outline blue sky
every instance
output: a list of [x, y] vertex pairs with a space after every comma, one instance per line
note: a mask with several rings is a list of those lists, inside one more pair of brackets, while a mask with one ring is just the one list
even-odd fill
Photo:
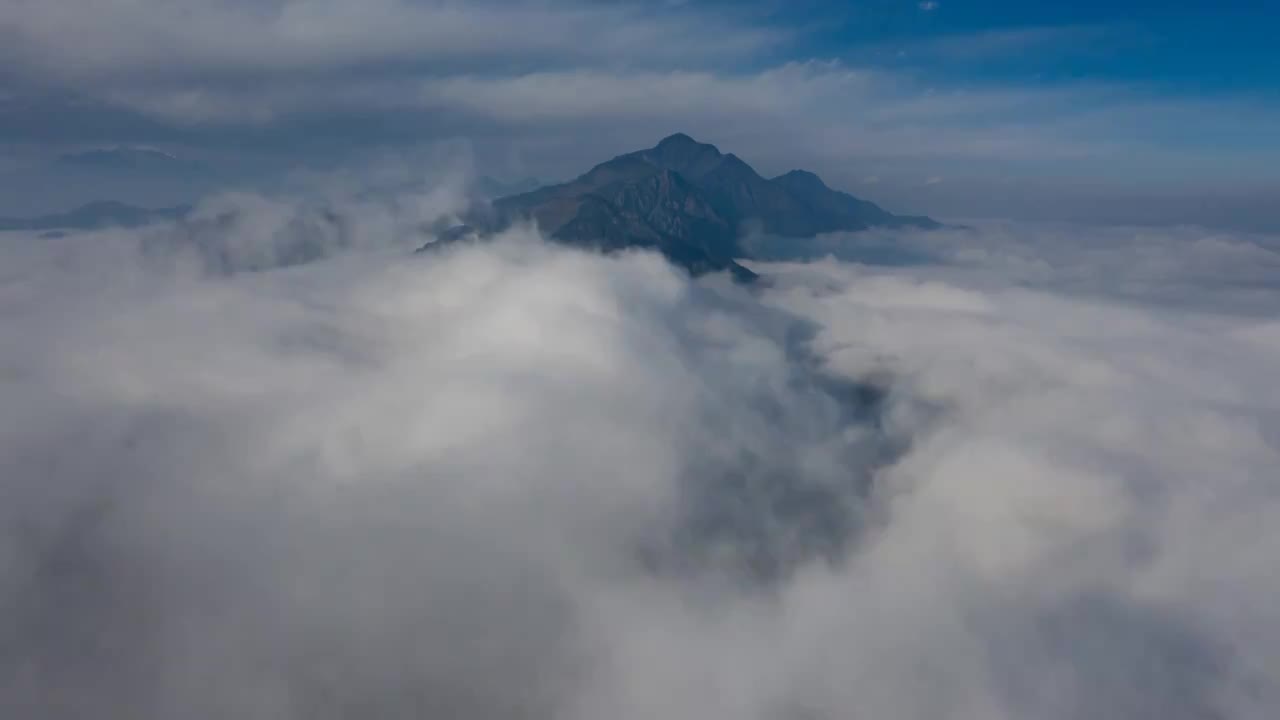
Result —
[[621, 151], [647, 146], [669, 132], [685, 131], [742, 155], [767, 173], [808, 166], [850, 191], [899, 208], [952, 216], [1013, 216], [1211, 223], [1234, 217], [1259, 226], [1280, 225], [1272, 207], [1280, 186], [1280, 61], [1270, 47], [1279, 12], [1262, 2], [1106, 2], [1040, 3], [950, 0], [686, 2], [472, 0], [69, 0], [9, 3], [0, 18], [0, 178], [28, 177], [7, 205], [56, 205], [98, 189], [39, 173], [51, 158], [92, 147], [147, 145], [200, 161], [227, 179], [277, 177], [300, 168], [349, 168], [389, 157], [438, 157], [442, 148], [461, 148], [475, 173], [562, 178]]
[[[1069, 82], [1087, 80], [1142, 83], [1172, 93], [1244, 91], [1275, 94], [1280, 86], [1280, 67], [1274, 47], [1275, 9], [1265, 9], [1262, 2], [1102, 2], [1091, 0], [1068, 3], [938, 1], [935, 6], [927, 2], [905, 12], [884, 12], [881, 21], [868, 20], [866, 13], [848, 12], [845, 20], [825, 33], [826, 51], [838, 54], [851, 47], [853, 58], [869, 57], [857, 49], [869, 45], [885, 52], [869, 56], [889, 66], [920, 68], [952, 81]], [[928, 55], [930, 42], [942, 48], [940, 55]], [[818, 16], [823, 12], [817, 5], [807, 11]], [[882, 3], [882, 9], [899, 3]]]

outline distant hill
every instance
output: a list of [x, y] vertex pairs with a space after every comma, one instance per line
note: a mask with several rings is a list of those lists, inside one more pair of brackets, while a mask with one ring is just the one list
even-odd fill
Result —
[[928, 217], [894, 215], [872, 203], [832, 189], [814, 174], [798, 169], [768, 180], [735, 155], [721, 153], [715, 146], [698, 142], [683, 133], [666, 138], [653, 148], [622, 155], [597, 166], [572, 181], [498, 199], [488, 216], [471, 220], [470, 225], [492, 231], [529, 218], [554, 239], [570, 244], [609, 251], [634, 247], [653, 248], [693, 274], [726, 270], [743, 280], [755, 275], [734, 260], [744, 254], [737, 238], [750, 227], [778, 237], [809, 237], [826, 232], [863, 230], [873, 227], [940, 227]]
[[221, 169], [197, 158], [143, 146], [115, 146], [81, 149], [51, 157], [36, 153], [18, 163], [6, 163], [0, 169], [0, 217], [24, 217], [40, 214], [61, 213], [68, 209], [103, 200], [112, 200], [140, 207], [166, 207], [189, 203], [225, 188], [253, 189], [267, 179], [260, 175], [249, 176], [244, 168], [228, 171], [231, 165]]
[[489, 176], [480, 176], [474, 183], [473, 189], [483, 198], [491, 199], [528, 192], [540, 187], [544, 184], [536, 178], [528, 177], [510, 182], [505, 182]]
[[190, 212], [190, 206], [179, 206], [155, 209], [149, 209], [112, 201], [99, 201], [86, 204], [68, 212], [25, 218], [0, 218], [0, 230], [29, 230], [33, 231], [56, 230], [86, 230], [110, 227], [136, 227], [159, 221], [180, 219]]

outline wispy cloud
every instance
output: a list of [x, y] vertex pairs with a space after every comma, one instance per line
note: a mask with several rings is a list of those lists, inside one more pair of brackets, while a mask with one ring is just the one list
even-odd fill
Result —
[[873, 45], [861, 49], [864, 54], [871, 56], [878, 52], [884, 56], [890, 48], [901, 51], [899, 57], [914, 63], [922, 61], [951, 62], [989, 61], [995, 59], [1016, 59], [1030, 52], [1045, 56], [1060, 57], [1064, 55], [1096, 55], [1115, 51], [1141, 34], [1141, 29], [1109, 25], [1078, 25], [1031, 26], [932, 36], [888, 45]]
[[[10, 70], [50, 82], [109, 82], [120, 84], [233, 81], [262, 76], [263, 72], [332, 77], [334, 71], [395, 73], [409, 69], [430, 72], [425, 63], [453, 70], [496, 67], [516, 61], [544, 65], [611, 60], [658, 64], [737, 57], [767, 49], [787, 37], [785, 31], [732, 22], [725, 15], [716, 15], [719, 32], [710, 35], [699, 32], [711, 19], [694, 9], [650, 13], [640, 4], [538, 3], [498, 0], [467, 3], [373, 0], [357, 9], [336, 0], [261, 3], [134, 0], [72, 1], [57, 4], [21, 3], [9, 19], [11, 41], [5, 51]], [[78, 43], [62, 42], [74, 34]]]

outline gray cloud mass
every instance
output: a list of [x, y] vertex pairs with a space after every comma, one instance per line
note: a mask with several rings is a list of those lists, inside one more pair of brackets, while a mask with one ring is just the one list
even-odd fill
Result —
[[321, 208], [282, 197], [229, 194], [205, 200], [189, 223], [40, 238], [0, 234], [0, 715], [49, 718], [321, 718], [338, 717], [819, 719], [824, 718], [1272, 718], [1280, 704], [1280, 486], [1280, 391], [1276, 387], [1280, 241], [1271, 236], [1004, 223], [934, 234], [826, 237], [798, 249], [760, 243], [766, 286], [747, 290], [717, 276], [691, 281], [650, 253], [604, 257], [547, 245], [529, 228], [424, 256], [407, 252], [462, 201], [447, 187], [423, 195], [353, 196]]

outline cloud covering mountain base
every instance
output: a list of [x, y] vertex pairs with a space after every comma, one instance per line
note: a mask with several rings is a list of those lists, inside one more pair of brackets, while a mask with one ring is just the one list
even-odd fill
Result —
[[[755, 265], [771, 282], [751, 291], [714, 276], [693, 283], [651, 253], [604, 257], [549, 246], [524, 229], [495, 242], [409, 258], [401, 223], [349, 223], [347, 240], [322, 246], [360, 249], [301, 266], [235, 274], [237, 262], [154, 262], [154, 229], [41, 239], [6, 235], [0, 281], [0, 666], [0, 712], [11, 717], [190, 718], [458, 717], [463, 718], [1272, 718], [1280, 704], [1280, 483], [1279, 323], [1261, 311], [1280, 300], [1271, 239], [1011, 226], [977, 228], [963, 236], [895, 234], [913, 262], [874, 266], [828, 259]], [[246, 238], [248, 224], [217, 226]]]

